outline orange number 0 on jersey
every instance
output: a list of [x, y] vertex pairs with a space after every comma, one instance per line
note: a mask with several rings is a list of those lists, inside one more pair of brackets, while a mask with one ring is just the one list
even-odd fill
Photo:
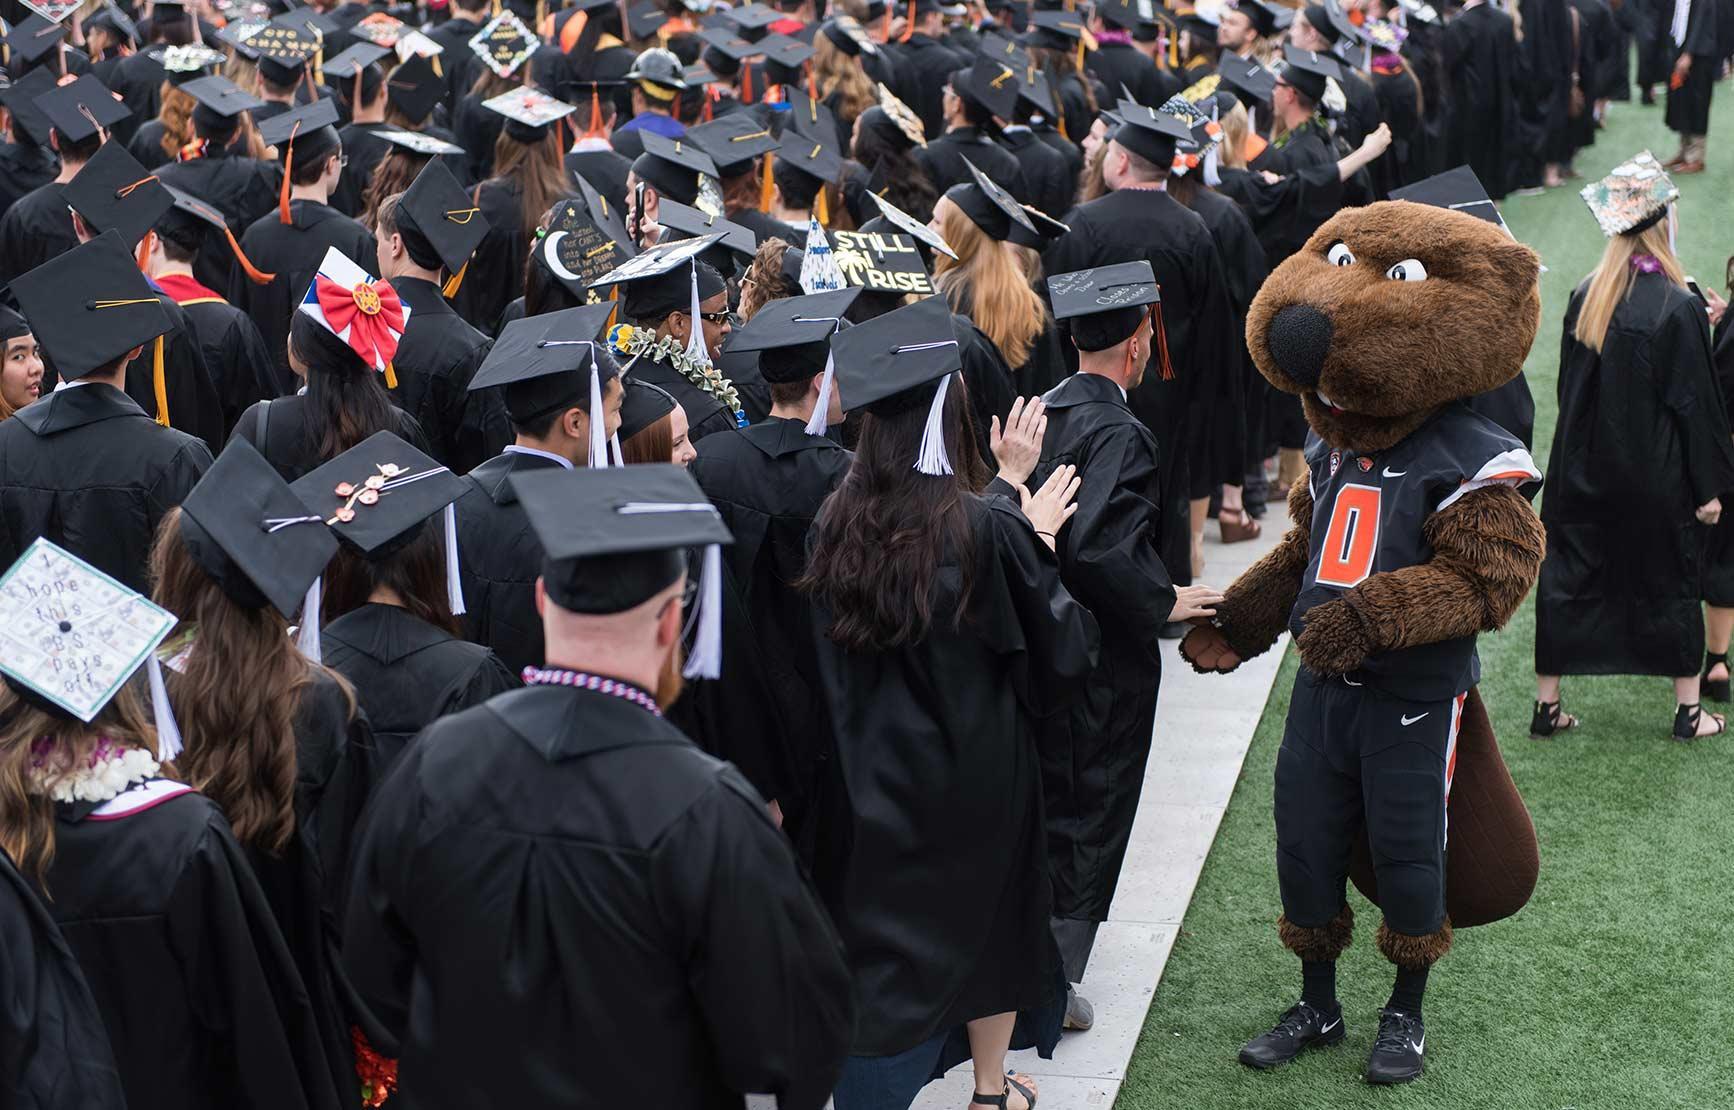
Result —
[[1324, 539], [1316, 581], [1321, 584], [1345, 588], [1355, 587], [1370, 575], [1377, 548], [1380, 511], [1380, 488], [1348, 483], [1338, 492]]

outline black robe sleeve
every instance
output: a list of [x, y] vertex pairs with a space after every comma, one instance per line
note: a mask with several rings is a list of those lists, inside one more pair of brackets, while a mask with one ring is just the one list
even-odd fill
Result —
[[1048, 550], [1021, 511], [1004, 497], [986, 498], [994, 551], [992, 572], [999, 580], [997, 591], [1010, 603], [987, 608], [982, 624], [982, 633], [1001, 655], [1015, 657], [1010, 673], [1018, 700], [1033, 717], [1045, 718], [1063, 710], [1076, 696], [1081, 680], [1096, 664], [1100, 631], [1093, 615], [1063, 586], [1056, 556]]
[[1094, 612], [1113, 612], [1115, 627], [1140, 630], [1151, 659], [1159, 658], [1158, 632], [1171, 613], [1176, 599], [1175, 590], [1157, 549], [1161, 533], [1161, 508], [1142, 491], [1155, 491], [1157, 463], [1153, 448], [1132, 425], [1122, 424], [1101, 430], [1093, 439], [1079, 473], [1082, 479], [1076, 500], [1077, 512], [1062, 529], [1059, 539], [1066, 584], [1078, 601]]

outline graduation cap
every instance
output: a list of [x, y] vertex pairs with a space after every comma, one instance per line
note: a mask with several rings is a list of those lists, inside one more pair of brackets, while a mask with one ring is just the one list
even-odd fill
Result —
[[1323, 2], [1311, 4], [1303, 10], [1303, 16], [1321, 35], [1335, 46], [1344, 43], [1354, 44], [1360, 37], [1359, 29], [1336, 0], [1323, 0]]
[[1070, 226], [1028, 205], [1022, 205], [1030, 225], [1028, 229], [1014, 222], [1008, 229], [1006, 240], [1016, 245], [1043, 252], [1062, 236], [1070, 232]]
[[1262, 0], [1235, 0], [1231, 7], [1248, 18], [1256, 34], [1262, 38], [1270, 37], [1287, 26], [1293, 21], [1293, 10]]
[[67, 715], [89, 724], [143, 664], [149, 668], [158, 728], [158, 759], [167, 763], [180, 753], [179, 735], [169, 710], [155, 651], [177, 623], [176, 616], [45, 538], [34, 540], [0, 579], [0, 609], [8, 635], [0, 646], [0, 672], [18, 695], [52, 715]]
[[227, 45], [243, 58], [252, 61], [257, 61], [261, 55], [260, 48], [251, 43], [251, 38], [269, 24], [265, 20], [235, 19], [226, 24], [217, 34], [217, 38]]
[[784, 18], [781, 13], [761, 3], [754, 2], [741, 7], [720, 13], [723, 17], [748, 34], [749, 38], [759, 38], [764, 36], [770, 26]]
[[131, 113], [96, 76], [86, 73], [69, 84], [57, 86], [37, 97], [37, 105], [63, 141], [78, 143], [130, 117]]
[[879, 47], [855, 18], [839, 12], [820, 25], [819, 30], [838, 49], [851, 56], [879, 54]]
[[349, 30], [350, 34], [360, 39], [386, 47], [395, 47], [399, 40], [404, 36], [407, 26], [404, 21], [384, 12], [373, 12], [357, 22]]
[[1334, 81], [1340, 84], [1343, 78], [1341, 66], [1331, 57], [1289, 45], [1284, 47], [1282, 67], [1278, 74], [1277, 82], [1292, 87], [1316, 103], [1324, 101], [1329, 82]]
[[1389, 200], [1406, 201], [1459, 211], [1493, 223], [1510, 233], [1496, 205], [1472, 169], [1465, 165], [1434, 175], [1413, 184], [1390, 190]]
[[720, 676], [721, 636], [721, 545], [732, 543], [732, 536], [696, 481], [683, 468], [666, 463], [603, 469], [548, 470], [513, 475], [511, 483], [543, 548], [542, 581], [548, 600], [569, 612], [598, 615], [624, 612], [645, 603], [681, 580], [687, 569], [687, 549], [704, 547], [696, 613], [697, 637], [683, 672], [687, 678]]
[[882, 216], [888, 223], [930, 249], [955, 260], [958, 256], [939, 234], [924, 223], [915, 219], [877, 193], [870, 193]]
[[350, 46], [335, 57], [325, 61], [322, 68], [325, 75], [347, 80], [360, 76], [366, 68], [393, 54], [389, 48], [370, 42], [362, 41]]
[[1151, 311], [1147, 306], [1160, 304], [1160, 296], [1151, 264], [1146, 259], [1050, 276], [1047, 281], [1050, 302], [1055, 320], [1068, 321], [1074, 343], [1081, 351], [1100, 351], [1116, 346], [1133, 335]]
[[68, 30], [64, 24], [46, 19], [40, 14], [32, 12], [11, 29], [5, 37], [5, 42], [12, 54], [33, 65], [66, 38]]
[[526, 144], [538, 141], [545, 135], [547, 126], [577, 111], [575, 107], [531, 86], [521, 85], [508, 92], [483, 101], [484, 107], [506, 118], [505, 132], [515, 139]]
[[184, 80], [190, 80], [189, 75], [200, 74], [222, 65], [227, 59], [222, 52], [201, 44], [170, 46], [163, 50], [159, 59], [161, 66], [172, 82], [179, 84]]
[[293, 619], [313, 585], [337, 551], [339, 543], [322, 516], [305, 503], [247, 440], [235, 436], [183, 502], [179, 533], [191, 557], [237, 606], [254, 610], [270, 605], [287, 619]]
[[963, 161], [971, 173], [972, 181], [955, 185], [944, 194], [944, 198], [956, 205], [985, 234], [997, 241], [1006, 241], [1014, 224], [1033, 234], [1035, 228], [1023, 206], [964, 157]]
[[749, 57], [763, 53], [757, 43], [744, 37], [734, 25], [724, 22], [698, 31], [698, 37], [706, 44], [707, 50], [717, 51], [737, 67]]
[[462, 155], [466, 152], [463, 147], [422, 132], [394, 130], [380, 130], [372, 132], [374, 136], [391, 143], [400, 148], [417, 154], [430, 156], [447, 155]]
[[531, 254], [540, 265], [576, 297], [582, 300], [592, 281], [611, 271], [635, 253], [630, 247], [613, 238], [580, 202], [568, 199], [557, 203], [550, 215], [547, 228], [539, 230]]
[[305, 65], [320, 50], [320, 38], [303, 23], [273, 20], [253, 33], [246, 41], [246, 47], [256, 53], [260, 75], [275, 86], [292, 86], [300, 81]]
[[622, 252], [615, 262], [623, 261], [636, 255], [638, 250], [627, 231], [624, 221], [624, 213], [610, 204], [582, 174], [576, 174], [585, 209], [598, 228], [617, 244]]
[[62, 189], [62, 197], [95, 233], [117, 230], [129, 247], [137, 244], [174, 202], [167, 189], [118, 143], [104, 143]]
[[[400, 198], [396, 211], [398, 230], [413, 261], [427, 269], [443, 268], [452, 278], [445, 295], [453, 295], [471, 256], [491, 228], [468, 192], [463, 189], [443, 162], [434, 158], [426, 163]], [[427, 266], [428, 262], [436, 260], [440, 266]]]
[[1271, 69], [1252, 59], [1243, 58], [1230, 52], [1224, 52], [1218, 60], [1218, 71], [1221, 83], [1230, 87], [1247, 106], [1270, 103], [1276, 84], [1276, 75]]
[[297, 308], [347, 344], [365, 364], [384, 374], [388, 390], [397, 387], [391, 362], [411, 313], [410, 305], [404, 304], [390, 284], [376, 279], [333, 246], [326, 253]]
[[540, 44], [540, 40], [509, 7], [505, 7], [469, 40], [470, 49], [499, 77], [512, 77]]
[[284, 225], [291, 225], [292, 217], [289, 203], [294, 159], [299, 156], [303, 161], [327, 157], [340, 148], [341, 140], [335, 126], [338, 121], [337, 107], [330, 99], [318, 98], [307, 104], [279, 114], [258, 124], [258, 131], [262, 141], [281, 150], [283, 174], [279, 195], [279, 222]]
[[616, 436], [622, 442], [628, 441], [672, 412], [676, 402], [668, 392], [651, 383], [629, 378], [625, 381], [620, 414], [620, 424]]
[[387, 101], [399, 110], [411, 122], [419, 124], [426, 122], [446, 93], [446, 79], [430, 56], [414, 55], [391, 71], [387, 79]]
[[1028, 28], [1021, 41], [1027, 46], [1065, 51], [1095, 48], [1095, 41], [1079, 13], [1065, 10], [1045, 10], [1032, 13]]
[[1110, 26], [1129, 31], [1135, 29], [1141, 22], [1146, 22], [1141, 13], [1137, 0], [1099, 0], [1096, 9], [1097, 16]]
[[1615, 167], [1607, 177], [1584, 186], [1579, 194], [1595, 217], [1606, 237], [1640, 232], [1661, 220], [1679, 195], [1678, 189], [1650, 151], [1646, 150]]
[[656, 35], [658, 30], [668, 19], [668, 13], [654, 0], [637, 0], [628, 6], [626, 14], [628, 32], [631, 38], [637, 40], [648, 39]]
[[782, 85], [785, 106], [779, 109], [787, 114], [783, 116], [786, 126], [812, 138], [822, 140], [829, 144], [835, 144], [839, 132], [834, 115], [828, 107], [791, 84]]
[[1018, 95], [1045, 118], [1051, 120], [1058, 119], [1060, 115], [1057, 101], [1052, 85], [1043, 68], [1031, 62], [1018, 71]]
[[960, 347], [945, 297], [931, 296], [899, 308], [837, 334], [831, 341], [835, 378], [846, 410], [864, 409], [873, 415], [888, 416], [927, 403], [927, 420], [915, 468], [928, 475], [953, 474], [944, 438], [944, 407], [951, 380], [961, 366]]
[[130, 248], [117, 231], [109, 230], [12, 280], [10, 287], [36, 338], [62, 378], [69, 381], [106, 366], [172, 329], [171, 321], [140, 270]]
[[677, 202], [663, 200], [659, 202], [657, 221], [662, 227], [686, 237], [720, 234], [721, 238], [711, 252], [712, 259], [719, 250], [725, 250], [749, 261], [755, 256], [757, 247], [756, 236], [751, 230], [724, 218]]
[[1031, 64], [1031, 57], [1026, 47], [1008, 36], [997, 31], [988, 31], [982, 35], [979, 49], [982, 55], [1004, 63], [1018, 70], [1022, 70]]
[[722, 178], [731, 178], [751, 170], [755, 159], [760, 155], [779, 149], [779, 141], [753, 112], [731, 112], [687, 131], [686, 138], [697, 145], [710, 157]]
[[1397, 23], [1369, 19], [1359, 29], [1362, 36], [1371, 47], [1386, 53], [1397, 54], [1408, 39], [1408, 31]]
[[1112, 140], [1158, 167], [1166, 168], [1172, 165], [1177, 141], [1191, 140], [1192, 134], [1187, 122], [1161, 110], [1123, 100], [1116, 107], [1124, 122], [1113, 132]]
[[798, 81], [801, 68], [816, 53], [813, 47], [798, 40], [782, 34], [771, 34], [760, 40], [757, 45], [760, 51], [765, 54], [767, 77], [774, 83], [780, 84]]
[[104, 0], [102, 7], [92, 13], [85, 23], [87, 28], [92, 26], [107, 27], [113, 30], [129, 42], [136, 45], [141, 41], [139, 29], [135, 21], [113, 0]]
[[[779, 384], [803, 381], [823, 372], [829, 360], [831, 336], [846, 327], [845, 316], [860, 293], [860, 288], [845, 289], [777, 299], [764, 304], [743, 326], [732, 331], [724, 347], [727, 352], [777, 352], [777, 358], [759, 360], [759, 367], [767, 382]], [[829, 388], [822, 386], [822, 390], [828, 407]]]
[[236, 260], [248, 278], [257, 285], [270, 284], [276, 275], [259, 271], [245, 254], [222, 213], [206, 202], [172, 186], [165, 186], [172, 200], [172, 207], [159, 216], [156, 227], [159, 233], [175, 240], [195, 252], [199, 249], [208, 227], [224, 236]]
[[656, 244], [592, 283], [591, 289], [624, 285], [622, 311], [627, 318], [636, 322], [660, 321], [672, 312], [689, 311], [693, 299], [701, 302], [725, 290], [726, 286], [715, 269], [698, 261], [703, 254], [721, 240], [720, 232], [703, 236]]
[[835, 181], [842, 171], [843, 157], [824, 140], [794, 131], [784, 135], [776, 155], [780, 162], [824, 185]]
[[242, 112], [251, 111], [263, 106], [264, 102], [246, 91], [224, 76], [214, 75], [196, 79], [180, 87], [197, 101], [192, 115], [202, 134], [209, 136], [226, 133], [238, 124], [236, 117]]
[[26, 138], [39, 146], [47, 144], [51, 126], [50, 121], [37, 102], [37, 98], [55, 87], [54, 78], [46, 67], [38, 67], [30, 70], [9, 87], [0, 88], [0, 101], [10, 113], [19, 138]]
[[1015, 115], [1019, 86], [1018, 72], [1008, 65], [992, 59], [982, 57], [977, 59], [965, 76], [953, 79], [954, 90], [973, 100], [994, 116], [1007, 121]]
[[914, 147], [926, 147], [924, 126], [918, 115], [893, 93], [883, 82], [876, 84], [878, 102], [876, 106], [909, 144]]
[[717, 165], [698, 143], [684, 139], [672, 139], [647, 130], [641, 132], [644, 151], [632, 164], [632, 172], [641, 180], [655, 188], [660, 197], [670, 197], [681, 203], [693, 203], [705, 190], [706, 178], [714, 181], [718, 176]]
[[602, 402], [603, 386], [618, 375], [618, 368], [598, 337], [616, 306], [610, 301], [514, 320], [506, 325], [469, 384], [469, 391], [500, 387], [510, 419], [520, 426], [531, 424], [553, 412], [578, 405], [587, 398], [590, 467], [607, 467], [606, 418]]
[[866, 231], [832, 231], [830, 235], [833, 256], [849, 287], [884, 293], [928, 295], [934, 292], [921, 252], [912, 236], [894, 232]]

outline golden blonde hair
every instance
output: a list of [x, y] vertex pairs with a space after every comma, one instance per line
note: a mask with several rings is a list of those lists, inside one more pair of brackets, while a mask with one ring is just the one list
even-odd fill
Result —
[[1600, 354], [1614, 313], [1630, 292], [1636, 273], [1630, 262], [1635, 254], [1647, 254], [1657, 259], [1663, 273], [1671, 283], [1682, 289], [1686, 288], [1683, 270], [1669, 243], [1667, 216], [1639, 233], [1617, 235], [1610, 238], [1597, 268], [1590, 277], [1580, 305], [1573, 336], [1581, 344]]
[[859, 114], [877, 103], [877, 91], [858, 57], [850, 55], [836, 46], [825, 33], [814, 36], [813, 72], [819, 99], [825, 100], [835, 93], [840, 97], [835, 112], [845, 129], [851, 128]]
[[191, 121], [191, 114], [197, 102], [191, 95], [168, 81], [163, 81], [160, 92], [161, 97], [158, 118], [164, 129], [159, 145], [170, 160], [174, 160], [183, 146], [195, 139]]
[[941, 222], [941, 236], [958, 254], [956, 261], [936, 251], [934, 283], [956, 312], [967, 314], [988, 337], [1012, 368], [1026, 364], [1036, 340], [1046, 324], [1047, 307], [1032, 288], [1011, 245], [989, 237], [954, 202], [942, 197], [935, 210]]
[[1237, 99], [1231, 109], [1221, 115], [1219, 122], [1224, 134], [1217, 152], [1223, 168], [1245, 169], [1247, 165], [1244, 150], [1246, 138], [1250, 128], [1250, 121], [1245, 106]]

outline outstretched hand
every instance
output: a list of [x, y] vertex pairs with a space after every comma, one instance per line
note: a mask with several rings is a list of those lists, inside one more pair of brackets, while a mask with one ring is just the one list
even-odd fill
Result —
[[1055, 548], [1058, 529], [1078, 510], [1074, 500], [1082, 479], [1076, 478], [1076, 466], [1066, 465], [1056, 469], [1033, 496], [1021, 483], [1018, 487], [1023, 512], [1037, 533], [1050, 548]]
[[998, 477], [1011, 486], [1023, 486], [1039, 461], [1047, 423], [1044, 404], [1038, 397], [1016, 399], [1008, 415], [1003, 430], [998, 417], [993, 417], [990, 426], [990, 448], [999, 466]]

